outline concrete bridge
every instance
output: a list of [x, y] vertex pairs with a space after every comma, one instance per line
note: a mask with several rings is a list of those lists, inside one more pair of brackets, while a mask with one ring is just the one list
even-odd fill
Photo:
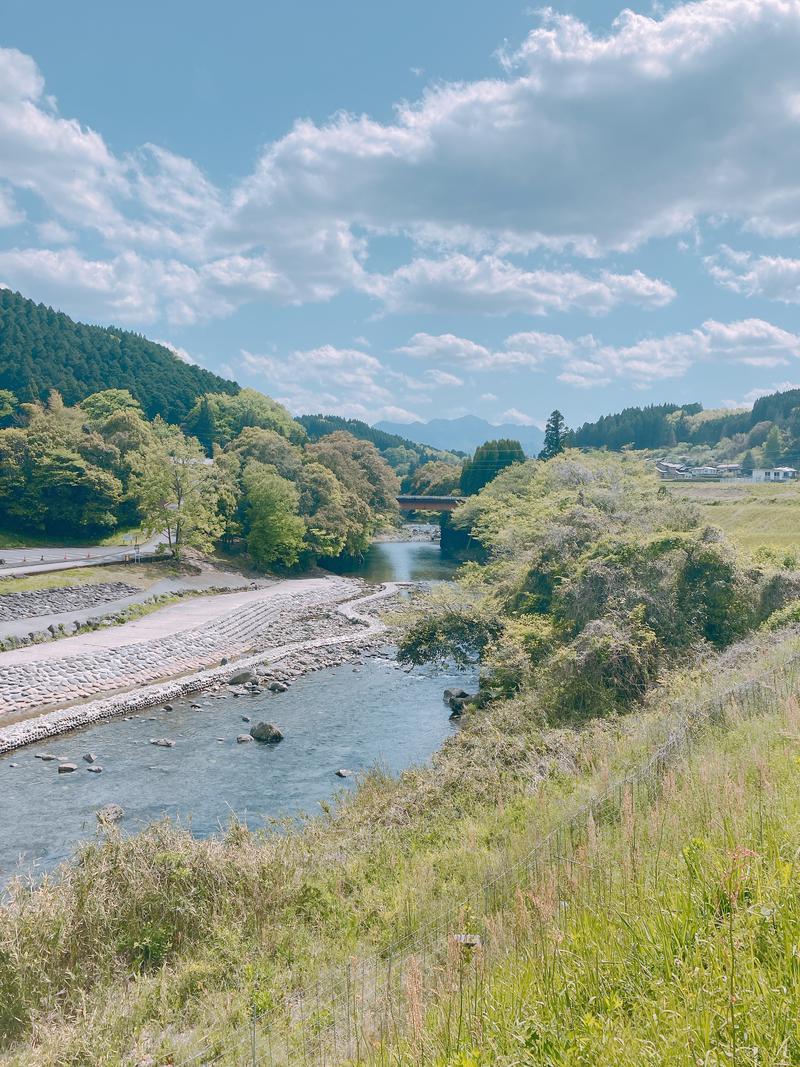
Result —
[[402, 495], [397, 497], [397, 502], [401, 511], [416, 511], [451, 512], [465, 501], [466, 497], [444, 496]]

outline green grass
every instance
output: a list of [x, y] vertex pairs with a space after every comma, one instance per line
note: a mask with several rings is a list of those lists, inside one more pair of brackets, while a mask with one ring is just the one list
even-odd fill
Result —
[[[639, 762], [665, 735], [682, 707], [691, 708], [710, 695], [797, 652], [798, 639], [761, 635], [688, 676], [679, 676], [640, 714], [575, 730], [546, 730], [533, 696], [473, 715], [426, 769], [412, 769], [396, 779], [377, 771], [365, 777], [358, 792], [299, 827], [282, 824], [258, 834], [234, 822], [225, 836], [200, 842], [172, 824], [160, 824], [134, 837], [110, 836], [84, 848], [79, 859], [33, 891], [15, 885], [0, 916], [0, 1031], [6, 1042], [3, 1062], [35, 1067], [122, 1063], [133, 1049], [139, 1058], [151, 1053], [159, 1064], [208, 1049], [224, 1053], [245, 1037], [251, 1004], [270, 1015], [291, 991], [312, 988], [351, 957], [364, 958], [420, 931], [474, 891], [491, 872], [522, 860], [543, 834], [628, 767]], [[427, 1063], [451, 1063], [475, 1044], [465, 1020], [455, 1048], [452, 1009], [447, 1034], [442, 1030], [446, 1002], [426, 995], [422, 1004]], [[505, 972], [502, 937], [485, 988], [497, 988], [497, 1001], [480, 1002], [496, 1048], [517, 1040], [504, 1001], [527, 1006], [530, 979], [501, 997]], [[681, 793], [687, 811], [697, 795], [696, 816], [713, 849], [713, 819], [739, 801], [739, 794], [706, 799], [693, 785]], [[627, 867], [621, 891], [632, 900], [634, 874], [621, 842], [601, 827], [596, 848]], [[414, 1049], [396, 1045], [397, 1062], [416, 1062]], [[562, 1000], [559, 1007], [563, 1028], [579, 1025]], [[519, 960], [534, 973], [539, 934], [529, 957]], [[649, 837], [642, 845], [642, 866], [655, 855]], [[640, 896], [647, 905], [653, 884], [643, 880]], [[584, 1004], [585, 993], [576, 987], [576, 1004]], [[577, 1055], [564, 1063], [593, 1063]], [[625, 929], [622, 918], [609, 934]], [[552, 1003], [552, 1026], [560, 1020]]]
[[786, 1065], [800, 1063], [800, 1026], [796, 1012], [800, 993], [800, 710], [794, 698], [768, 716], [754, 721], [735, 721], [710, 733], [687, 762], [670, 773], [655, 804], [639, 804], [632, 795], [628, 816], [598, 828], [578, 853], [531, 879], [509, 907], [484, 926], [483, 948], [469, 959], [453, 956], [427, 986], [421, 981], [405, 1000], [406, 1032], [367, 1058], [369, 1062], [477, 1065], [515, 1065], [623, 1067], [719, 1065]]
[[782, 552], [800, 551], [800, 485], [755, 485], [733, 481], [689, 486], [672, 487], [672, 492], [701, 505], [704, 520], [721, 527], [740, 547], [751, 553], [763, 547], [773, 548]]

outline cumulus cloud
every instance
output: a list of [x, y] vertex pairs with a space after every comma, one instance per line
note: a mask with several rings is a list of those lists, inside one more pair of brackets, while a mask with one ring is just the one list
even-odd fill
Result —
[[800, 108], [791, 102], [800, 100], [800, 8], [795, 0], [708, 0], [678, 6], [655, 18], [623, 12], [607, 35], [596, 35], [574, 18], [549, 12], [516, 52], [506, 56], [503, 77], [430, 88], [417, 103], [398, 105], [393, 123], [379, 123], [365, 116], [340, 115], [323, 127], [304, 120], [266, 150], [253, 174], [239, 186], [223, 230], [229, 240], [267, 239], [277, 220], [305, 218], [325, 227], [337, 220], [385, 232], [406, 231], [421, 241], [488, 250], [573, 247], [587, 253], [636, 247], [649, 238], [678, 233], [706, 216], [727, 214], [762, 232], [800, 233]]
[[509, 423], [522, 426], [530, 426], [537, 425], [536, 421], [526, 414], [512, 407], [503, 412], [500, 417], [501, 422]]
[[503, 315], [514, 313], [545, 315], [555, 312], [581, 311], [591, 314], [605, 314], [622, 303], [651, 308], [663, 307], [674, 299], [676, 292], [669, 284], [649, 277], [637, 270], [625, 276], [601, 270], [594, 278], [574, 271], [526, 270], [494, 255], [484, 256], [478, 259], [462, 254], [455, 254], [441, 259], [417, 258], [388, 275], [369, 280], [370, 291], [392, 312], [464, 312]]
[[[496, 77], [427, 87], [416, 101], [399, 104], [390, 122], [340, 113], [322, 125], [304, 119], [263, 149], [252, 171], [225, 188], [215, 185], [195, 162], [148, 143], [125, 155], [115, 154], [99, 133], [60, 113], [33, 58], [13, 49], [0, 49], [0, 225], [19, 221], [19, 204], [37, 197], [44, 216], [37, 233], [45, 248], [8, 250], [0, 266], [9, 283], [80, 313], [143, 325], [161, 319], [177, 325], [231, 312], [250, 300], [290, 305], [329, 300], [345, 290], [371, 294], [389, 311], [543, 315], [576, 312], [600, 315], [624, 305], [659, 309], [676, 296], [670, 284], [637, 270], [579, 269], [513, 258], [564, 253], [598, 257], [616, 250], [633, 251], [651, 238], [698, 232], [705, 222], [723, 219], [764, 235], [791, 237], [800, 233], [800, 0], [702, 0], [674, 5], [654, 17], [624, 11], [607, 32], [593, 32], [582, 21], [546, 10], [520, 47], [505, 51]], [[461, 344], [457, 360], [468, 366], [535, 366], [575, 348], [583, 354], [569, 374], [577, 382], [599, 358], [613, 377], [614, 358], [597, 357], [598, 345], [542, 334], [492, 350], [442, 333], [438, 345]], [[709, 264], [719, 283], [739, 292], [797, 303], [797, 261], [764, 256]], [[370, 247], [377, 234], [411, 241], [410, 261], [388, 274], [370, 272]]]
[[313, 349], [293, 351], [288, 356], [242, 352], [241, 367], [246, 373], [262, 380], [265, 391], [277, 397], [294, 413], [328, 411], [339, 415], [373, 421], [380, 419], [395, 419], [399, 421], [421, 421], [420, 416], [398, 404], [398, 387], [390, 389], [383, 383], [390, 374], [376, 357], [360, 350], [324, 345]]
[[14, 226], [24, 221], [25, 217], [24, 213], [18, 208], [11, 190], [0, 186], [0, 228]]
[[604, 344], [591, 334], [573, 340], [558, 334], [531, 332], [512, 334], [498, 348], [492, 349], [467, 339], [450, 335], [416, 334], [397, 351], [414, 358], [431, 359], [463, 365], [477, 371], [492, 371], [500, 368], [537, 369], [550, 360], [561, 364], [558, 380], [580, 387], [604, 386], [615, 380], [623, 380], [635, 386], [643, 386], [684, 376], [693, 365], [702, 362], [737, 363], [757, 367], [777, 367], [800, 357], [800, 336], [760, 319], [753, 318], [729, 323], [710, 320], [692, 331], [653, 338], [646, 338], [626, 347]]
[[750, 297], [756, 296], [788, 304], [800, 304], [800, 259], [767, 255], [755, 256], [748, 252], [739, 252], [723, 245], [718, 254], [704, 260], [709, 272], [717, 283], [734, 292]]

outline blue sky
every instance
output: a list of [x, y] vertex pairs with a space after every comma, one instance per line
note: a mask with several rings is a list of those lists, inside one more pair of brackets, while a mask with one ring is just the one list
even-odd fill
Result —
[[181, 355], [275, 395], [293, 409], [399, 421], [474, 412], [496, 422], [541, 423], [556, 405], [573, 425], [631, 403], [700, 399], [707, 407], [747, 403], [760, 393], [800, 382], [800, 0], [707, 0], [692, 4], [640, 4], [627, 14], [605, 0], [555, 4], [545, 12], [504, 0], [232, 2], [225, 6], [187, 0], [129, 5], [4, 0], [0, 40], [0, 282], [87, 321], [126, 326], [173, 345]]

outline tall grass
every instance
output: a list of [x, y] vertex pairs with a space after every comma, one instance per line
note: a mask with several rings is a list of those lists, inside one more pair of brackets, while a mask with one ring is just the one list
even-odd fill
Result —
[[578, 852], [542, 871], [518, 889], [511, 905], [484, 922], [481, 948], [455, 951], [406, 996], [404, 1028], [363, 1057], [363, 1062], [389, 1064], [607, 1065], [617, 1067], [794, 1064], [800, 1060], [800, 1028], [797, 1011], [800, 981], [800, 711], [794, 698], [766, 718], [738, 722], [735, 708], [728, 714], [729, 722], [712, 730], [686, 764], [668, 773], [659, 796], [651, 804], [637, 806], [633, 794], [621, 820], [598, 826]]

